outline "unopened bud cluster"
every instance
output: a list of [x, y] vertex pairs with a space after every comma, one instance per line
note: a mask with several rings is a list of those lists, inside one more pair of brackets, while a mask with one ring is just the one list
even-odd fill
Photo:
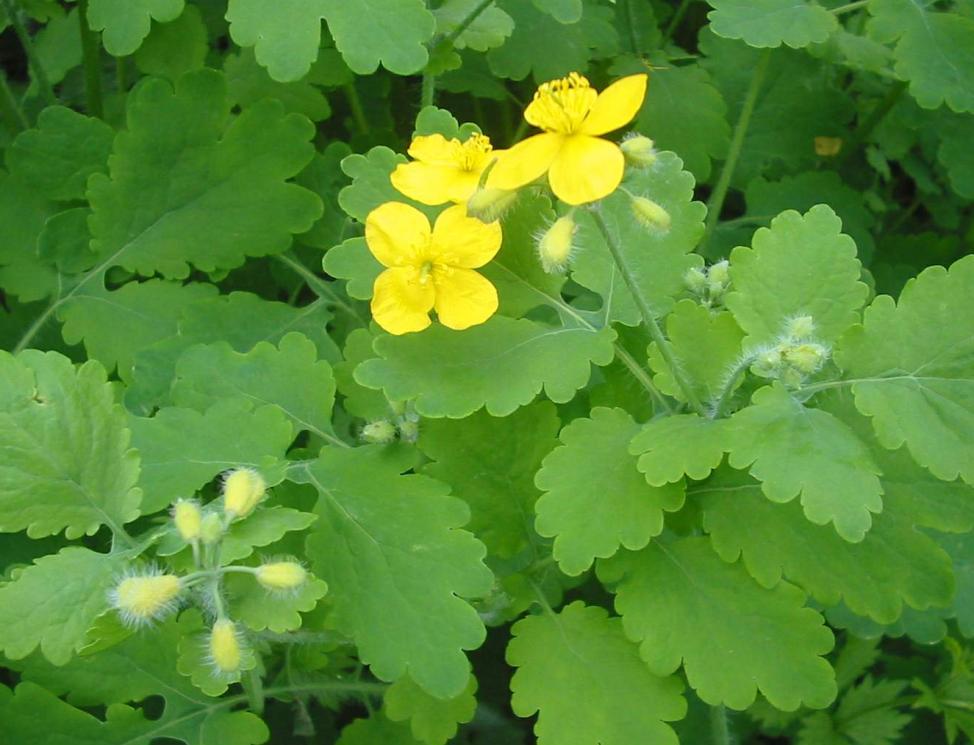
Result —
[[782, 381], [787, 387], [798, 387], [809, 377], [823, 368], [830, 355], [830, 348], [815, 338], [815, 325], [812, 316], [797, 316], [788, 321], [782, 334], [774, 344], [761, 348], [754, 353], [751, 371], [758, 376]]
[[721, 260], [708, 267], [693, 267], [684, 274], [684, 284], [699, 300], [705, 307], [715, 307], [721, 305], [730, 285], [729, 264], [727, 260]]
[[360, 431], [361, 440], [370, 444], [388, 444], [399, 440], [412, 443], [417, 441], [419, 433], [419, 416], [409, 402], [390, 402], [392, 417], [374, 420], [363, 425]]
[[256, 582], [268, 592], [285, 594], [299, 591], [309, 579], [308, 571], [299, 563], [289, 558], [266, 561], [256, 567], [224, 566], [220, 560], [222, 542], [235, 521], [243, 520], [252, 515], [266, 495], [267, 485], [262, 475], [253, 468], [236, 468], [226, 473], [222, 482], [222, 498], [204, 506], [194, 499], [179, 499], [172, 508], [172, 532], [184, 543], [191, 546], [195, 571], [183, 576], [151, 566], [125, 574], [108, 593], [110, 603], [126, 626], [138, 628], [160, 621], [178, 609], [181, 603], [194, 601], [212, 613], [213, 622], [205, 638], [205, 653], [215, 675], [222, 677], [237, 675], [249, 654], [246, 639], [241, 626], [228, 617], [224, 610], [222, 581], [225, 573], [231, 571], [252, 574]]

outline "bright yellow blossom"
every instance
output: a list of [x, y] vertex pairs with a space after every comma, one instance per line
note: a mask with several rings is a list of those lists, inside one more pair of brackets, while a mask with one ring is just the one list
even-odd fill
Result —
[[587, 78], [572, 72], [568, 77], [542, 84], [524, 113], [525, 120], [544, 131], [517, 144], [500, 156], [488, 179], [488, 187], [515, 190], [547, 173], [551, 189], [558, 198], [573, 206], [601, 199], [614, 191], [621, 181], [626, 161], [618, 145], [598, 137], [624, 126], [636, 115], [644, 99], [647, 82], [647, 74], [630, 75], [613, 83], [600, 94], [591, 88]]
[[484, 223], [467, 215], [464, 205], [452, 205], [439, 215], [433, 228], [424, 214], [410, 205], [388, 201], [375, 209], [366, 217], [365, 236], [370, 251], [386, 269], [375, 280], [371, 307], [374, 319], [382, 328], [395, 335], [422, 330], [430, 325], [429, 311], [435, 308], [439, 321], [449, 328], [460, 330], [485, 322], [497, 310], [498, 300], [494, 286], [475, 270], [492, 259], [501, 246], [502, 232], [498, 222]]
[[438, 205], [447, 202], [461, 203], [467, 201], [477, 188], [481, 175], [490, 162], [502, 152], [493, 150], [489, 137], [475, 133], [463, 142], [455, 138], [449, 140], [439, 134], [414, 137], [408, 151], [414, 161], [397, 166], [391, 175], [392, 184], [399, 192], [412, 199], [428, 205]]

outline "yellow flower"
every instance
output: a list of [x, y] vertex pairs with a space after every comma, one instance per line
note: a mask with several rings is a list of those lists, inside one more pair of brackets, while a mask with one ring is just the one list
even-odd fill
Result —
[[475, 191], [484, 170], [502, 151], [494, 151], [487, 136], [475, 133], [463, 142], [455, 138], [448, 140], [440, 134], [414, 137], [408, 152], [415, 161], [398, 165], [391, 175], [392, 184], [399, 192], [412, 199], [428, 205], [438, 205], [447, 202], [461, 203], [467, 201]]
[[404, 203], [386, 202], [370, 212], [366, 219], [365, 236], [370, 251], [386, 269], [375, 279], [371, 309], [376, 322], [393, 335], [422, 330], [431, 324], [428, 313], [435, 308], [440, 322], [450, 328], [460, 330], [485, 322], [498, 308], [497, 292], [490, 282], [474, 270], [490, 261], [500, 248], [502, 237], [500, 225], [496, 222], [486, 224], [467, 215], [464, 205], [452, 205], [439, 215], [433, 228], [423, 213]]
[[591, 88], [587, 79], [573, 72], [568, 77], [542, 84], [523, 115], [528, 122], [544, 131], [515, 145], [503, 154], [489, 174], [488, 187], [515, 190], [547, 173], [551, 189], [558, 198], [572, 206], [601, 199], [616, 189], [623, 176], [625, 160], [619, 145], [598, 137], [623, 126], [636, 115], [644, 99], [647, 82], [647, 74], [630, 75], [613, 83], [600, 94]]

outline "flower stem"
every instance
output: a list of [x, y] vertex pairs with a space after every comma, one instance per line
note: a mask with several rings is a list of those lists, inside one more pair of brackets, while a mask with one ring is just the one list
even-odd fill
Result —
[[436, 85], [436, 76], [429, 73], [424, 73], [422, 77], [422, 83], [420, 109], [425, 107], [434, 105]]
[[362, 318], [354, 308], [343, 300], [328, 283], [316, 275], [294, 256], [290, 252], [272, 257], [289, 268], [301, 277], [312, 291], [328, 304], [342, 310], [361, 326], [368, 326], [367, 322]]
[[683, 0], [675, 12], [666, 28], [659, 46], [664, 47], [670, 40], [679, 26], [690, 4], [690, 0]]
[[710, 415], [712, 419], [720, 418], [724, 415], [726, 407], [736, 387], [736, 384], [742, 374], [754, 360], [754, 355], [748, 355], [740, 360], [729, 372], [725, 377], [723, 387], [721, 392], [712, 405]]
[[716, 184], [707, 204], [707, 219], [704, 233], [699, 245], [705, 247], [716, 227], [722, 208], [743, 144], [757, 100], [759, 92], [767, 73], [771, 51], [767, 49], [762, 52], [754, 69], [743, 106], [734, 129], [729, 151]]
[[365, 135], [369, 134], [370, 128], [368, 121], [365, 115], [361, 100], [356, 89], [354, 82], [349, 82], [342, 87], [351, 112], [353, 120], [358, 128], [360, 134]]
[[621, 248], [615, 237], [609, 229], [602, 216], [596, 209], [591, 213], [634, 299], [652, 339], [656, 344], [672, 376], [679, 386], [690, 406], [701, 416], [705, 416], [705, 410], [698, 396], [684, 376], [674, 356], [668, 340], [664, 336], [634, 274], [623, 256]]
[[0, 0], [7, 13], [8, 18], [25, 52], [33, 76], [37, 83], [43, 97], [48, 105], [54, 105], [58, 103], [52, 87], [36, 53], [35, 49], [19, 14], [12, 0]]
[[719, 705], [710, 707], [710, 720], [712, 741], [713, 745], [730, 745], [731, 741], [726, 710], [723, 705]]
[[30, 128], [30, 124], [19, 103], [9, 86], [5, 73], [0, 69], [0, 113], [5, 119], [9, 120], [15, 133]]
[[94, 117], [103, 118], [104, 113], [103, 102], [100, 45], [96, 35], [90, 28], [87, 18], [88, 4], [89, 0], [79, 0], [78, 4], [79, 24], [85, 81], [85, 91], [88, 114]]

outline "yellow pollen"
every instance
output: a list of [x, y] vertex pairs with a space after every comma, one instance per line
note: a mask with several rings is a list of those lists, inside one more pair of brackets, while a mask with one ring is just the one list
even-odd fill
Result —
[[458, 155], [458, 164], [462, 170], [471, 172], [480, 170], [486, 157], [492, 152], [492, 146], [488, 137], [481, 134], [474, 134], [462, 143]]
[[539, 125], [545, 130], [568, 134], [575, 132], [587, 116], [597, 96], [585, 77], [573, 72], [569, 76], [542, 84], [535, 93], [534, 99]]

